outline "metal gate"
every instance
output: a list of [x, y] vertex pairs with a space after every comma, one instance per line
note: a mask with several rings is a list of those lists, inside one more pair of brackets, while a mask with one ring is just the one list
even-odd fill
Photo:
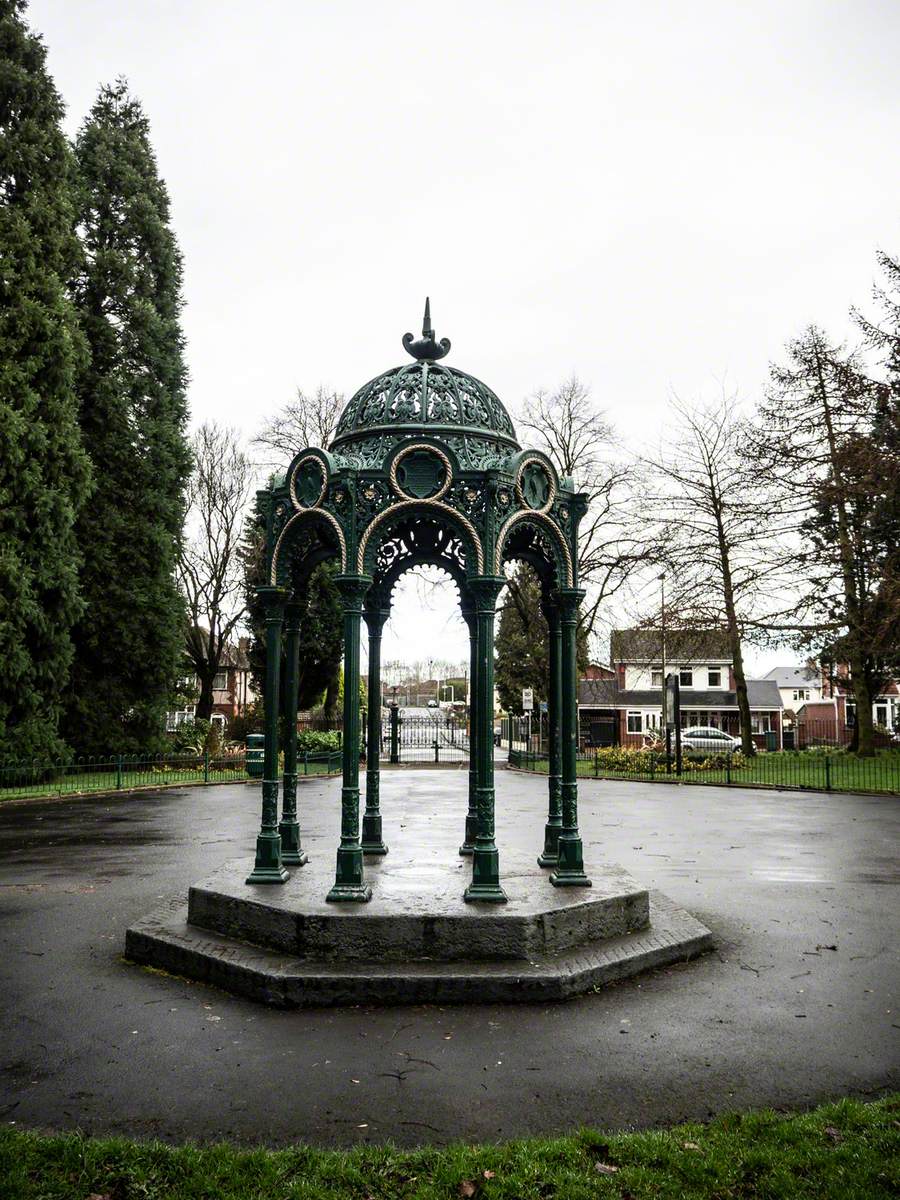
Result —
[[469, 759], [469, 743], [468, 722], [465, 715], [443, 710], [409, 713], [403, 710], [384, 709], [381, 727], [380, 761], [384, 763], [467, 764]]

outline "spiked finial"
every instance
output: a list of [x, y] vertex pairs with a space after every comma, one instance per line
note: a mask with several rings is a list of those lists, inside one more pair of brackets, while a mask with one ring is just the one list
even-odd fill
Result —
[[433, 362], [443, 358], [449, 351], [451, 346], [450, 339], [442, 338], [438, 344], [435, 339], [430, 313], [430, 298], [426, 297], [421, 340], [415, 340], [410, 332], [403, 336], [402, 343], [407, 352], [418, 361]]

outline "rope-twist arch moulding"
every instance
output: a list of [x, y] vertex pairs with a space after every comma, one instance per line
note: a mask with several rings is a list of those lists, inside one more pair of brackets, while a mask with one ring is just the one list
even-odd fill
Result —
[[415, 510], [431, 512], [438, 511], [446, 517], [451, 526], [462, 526], [471, 541], [475, 553], [477, 573], [484, 574], [484, 555], [481, 540], [475, 527], [464, 515], [441, 501], [430, 499], [422, 500], [413, 499], [400, 501], [378, 514], [365, 531], [360, 541], [357, 557], [357, 574], [365, 575], [365, 556], [370, 539], [379, 525], [400, 513]]
[[[558, 487], [554, 471], [543, 457], [537, 454], [530, 454], [521, 461], [516, 472], [514, 488], [516, 497], [522, 507], [539, 514], [547, 514], [552, 507], [558, 492]], [[540, 467], [548, 483], [548, 498], [540, 507], [534, 507], [525, 496], [523, 486], [523, 479], [526, 469], [534, 464]]]
[[393, 459], [389, 473], [389, 480], [394, 491], [399, 497], [408, 498], [410, 492], [404, 492], [397, 477], [397, 471], [404, 458], [415, 452], [430, 452], [442, 462], [445, 474], [444, 482], [432, 496], [424, 498], [422, 502], [428, 501], [432, 503], [439, 502], [448, 491], [453, 480], [453, 472], [450, 460], [446, 453], [438, 447], [428, 443], [419, 442], [403, 446]]
[[[316, 508], [323, 500], [327, 489], [329, 474], [326, 464], [318, 454], [306, 453], [298, 460], [290, 473], [289, 484], [289, 492], [294, 509], [301, 512]], [[301, 502], [297, 495], [296, 488], [296, 482], [302, 468], [306, 463], [314, 463], [320, 472], [321, 484], [317, 496], [308, 503]]]
[[571, 588], [574, 584], [574, 573], [571, 553], [568, 545], [553, 521], [545, 512], [530, 509], [515, 513], [509, 517], [501, 528], [496, 545], [494, 563], [495, 575], [502, 574], [503, 548], [511, 530], [517, 523], [531, 521], [545, 529], [554, 544], [561, 553], [562, 560], [565, 566], [566, 578], [565, 585]]
[[309, 508], [300, 510], [291, 517], [281, 531], [274, 547], [270, 571], [270, 585], [276, 585], [280, 550], [289, 530], [301, 521], [310, 520], [324, 521], [331, 526], [336, 536], [340, 552], [341, 572], [346, 574], [347, 566], [347, 551], [346, 542], [343, 531], [339, 523], [332, 514], [323, 509]]

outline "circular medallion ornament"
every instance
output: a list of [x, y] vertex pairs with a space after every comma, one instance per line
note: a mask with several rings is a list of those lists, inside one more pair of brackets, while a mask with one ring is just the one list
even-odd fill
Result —
[[408, 499], [425, 500], [439, 500], [445, 495], [451, 483], [452, 473], [450, 461], [441, 451], [426, 445], [413, 445], [407, 447], [398, 454], [391, 467], [390, 480], [396, 492]]
[[516, 493], [520, 503], [525, 507], [543, 513], [547, 512], [552, 505], [556, 494], [556, 484], [551, 472], [541, 459], [532, 458], [526, 460], [520, 467], [516, 480]]
[[325, 467], [316, 455], [308, 455], [300, 460], [292, 474], [290, 487], [292, 499], [298, 508], [314, 508], [321, 502], [325, 493], [327, 481]]

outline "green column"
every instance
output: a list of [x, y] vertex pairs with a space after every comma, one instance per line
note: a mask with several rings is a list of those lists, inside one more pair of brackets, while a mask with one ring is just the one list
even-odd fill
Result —
[[470, 651], [469, 677], [470, 689], [469, 735], [468, 810], [466, 815], [464, 840], [459, 849], [460, 855], [467, 856], [473, 854], [477, 832], [476, 767], [477, 723], [475, 719], [475, 683], [477, 675], [477, 643], [474, 610], [470, 600], [461, 605], [461, 613], [469, 629]]
[[286, 656], [284, 710], [285, 741], [284, 750], [284, 767], [282, 787], [282, 817], [279, 827], [282, 863], [302, 867], [308, 860], [308, 855], [301, 849], [299, 824], [297, 817], [297, 706], [299, 675], [299, 649], [302, 606], [292, 602], [285, 610], [285, 646]]
[[556, 886], [591, 886], [591, 882], [585, 874], [583, 864], [583, 848], [577, 821], [577, 745], [578, 729], [577, 706], [577, 660], [576, 656], [578, 607], [585, 593], [577, 588], [559, 589], [558, 596], [561, 631], [561, 779], [562, 825], [558, 837], [558, 866], [549, 879]]
[[335, 882], [325, 900], [340, 902], [362, 902], [371, 899], [371, 887], [365, 883], [363, 858], [359, 834], [359, 763], [360, 747], [359, 696], [360, 656], [359, 643], [363, 600], [372, 580], [359, 576], [339, 576], [334, 579], [342, 598], [344, 618], [344, 683], [342, 751], [343, 773], [341, 796], [341, 838], [338, 850]]
[[279, 692], [282, 620], [287, 593], [281, 588], [268, 586], [258, 588], [257, 592], [265, 606], [266, 652], [264, 768], [263, 772], [261, 829], [258, 835], [254, 868], [246, 882], [250, 884], [284, 883], [289, 878], [281, 860], [281, 839], [277, 825], [278, 817], [278, 744]]
[[361, 849], [365, 855], [384, 855], [389, 851], [383, 840], [380, 807], [380, 754], [382, 714], [380, 665], [382, 631], [390, 610], [376, 602], [366, 605], [363, 614], [368, 630], [368, 690], [365, 811], [363, 816]]
[[559, 610], [555, 603], [549, 602], [543, 607], [549, 628], [549, 660], [548, 705], [549, 747], [548, 817], [544, 833], [544, 848], [537, 861], [541, 867], [556, 867], [558, 862], [558, 841], [562, 823], [561, 774], [561, 748], [562, 654], [561, 649], [562, 631]]
[[472, 881], [463, 895], [466, 901], [506, 902], [507, 897], [499, 883], [499, 855], [494, 840], [493, 682], [494, 624], [496, 600], [506, 581], [503, 577], [486, 576], [468, 580], [468, 589], [472, 595], [476, 630], [476, 673], [474, 695], [476, 738], [476, 769], [475, 780], [477, 829], [473, 853], [473, 868]]

